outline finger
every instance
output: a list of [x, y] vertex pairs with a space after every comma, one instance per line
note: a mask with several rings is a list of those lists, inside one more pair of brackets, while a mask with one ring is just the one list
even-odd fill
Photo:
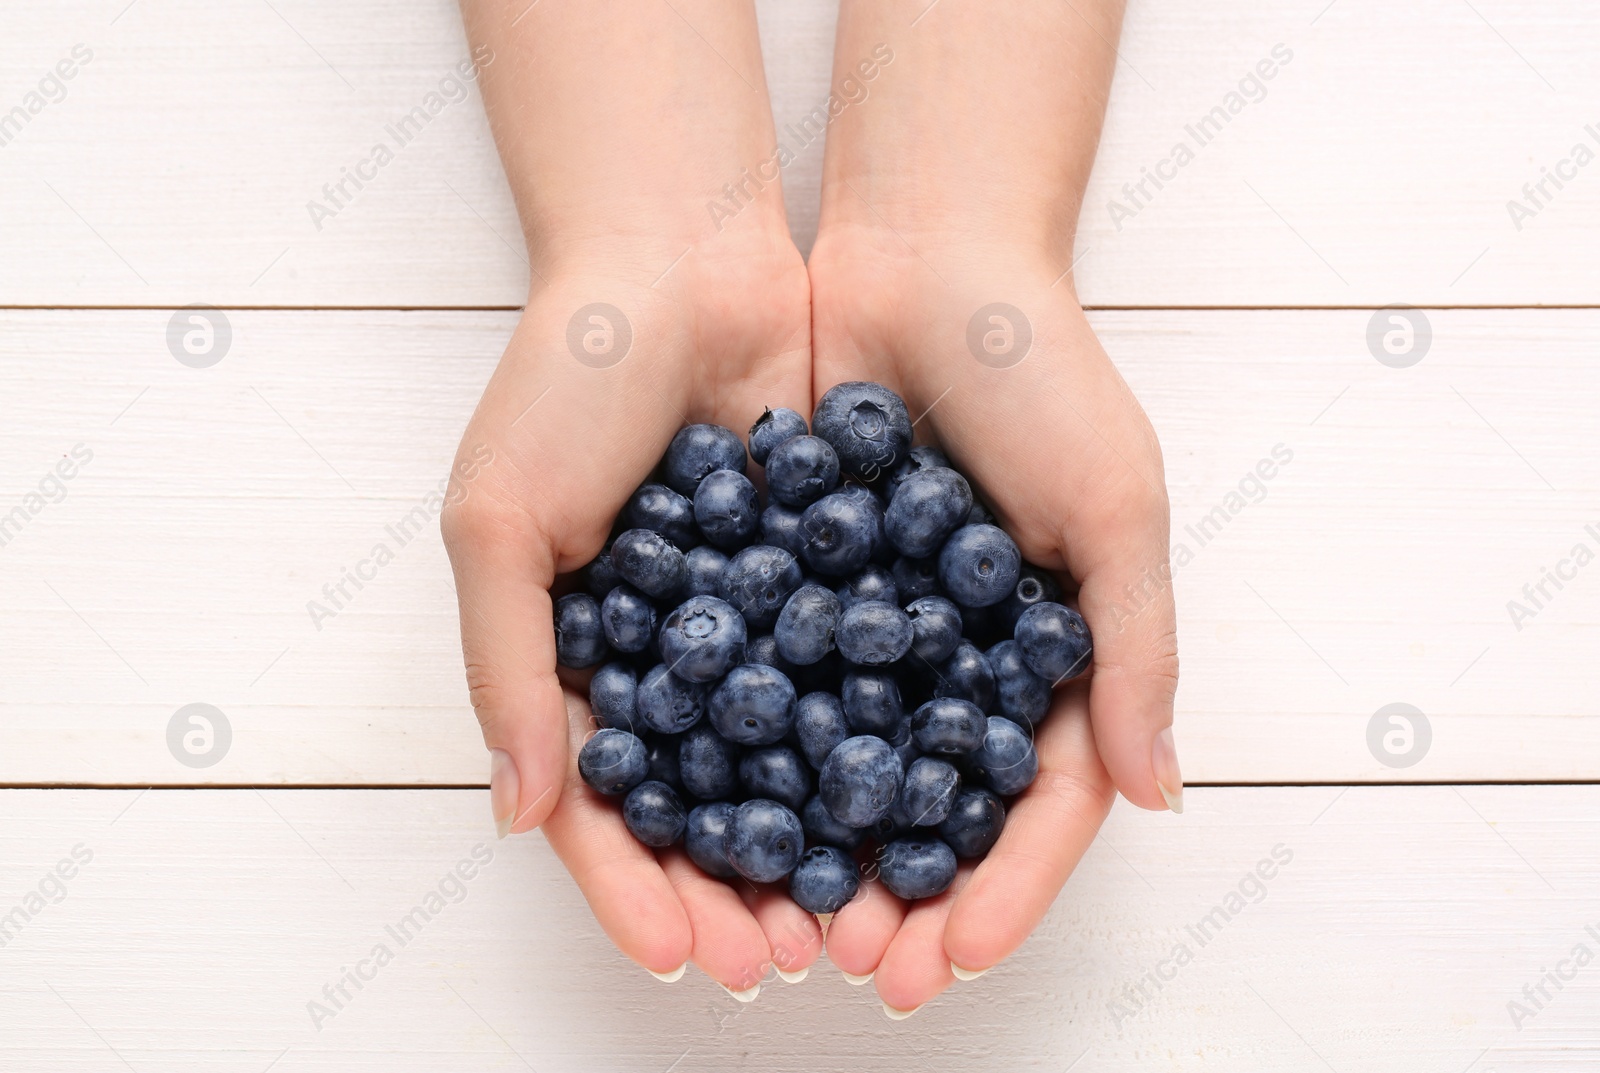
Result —
[[[575, 880], [599, 923], [616, 945], [626, 955], [653, 972], [670, 974], [688, 961], [694, 940], [689, 915], [654, 855], [628, 832], [616, 807], [584, 784], [574, 771], [565, 778], [542, 828], [549, 842]], [[586, 703], [568, 695], [566, 727], [575, 753], [585, 736], [590, 719]]]
[[906, 912], [906, 904], [890, 892], [876, 878], [864, 878], [857, 895], [833, 916], [825, 937], [826, 950], [831, 960], [853, 983], [862, 984], [871, 978], [904, 919]]
[[950, 910], [972, 873], [972, 866], [963, 864], [950, 888], [936, 897], [919, 901], [911, 908], [880, 962], [874, 981], [887, 1015], [896, 1020], [908, 1016], [955, 982], [944, 940]]
[[1010, 807], [1000, 839], [975, 871], [952, 905], [944, 937], [944, 950], [952, 965], [968, 972], [985, 971], [1012, 953], [1034, 929], [1093, 840], [1114, 799], [1114, 789], [1097, 752], [1089, 719], [1087, 689], [1081, 684], [1067, 687], [1056, 699], [1054, 709], [1038, 729], [1035, 743], [1040, 759], [1040, 775]]
[[662, 866], [687, 914], [693, 936], [692, 960], [710, 977], [743, 1001], [753, 1001], [772, 958], [770, 948], [761, 926], [734, 888], [705, 874], [679, 850], [663, 853]]
[[797, 983], [804, 979], [822, 951], [822, 933], [817, 918], [797, 905], [784, 889], [776, 887], [752, 888], [743, 884], [740, 889], [741, 898], [761, 927], [771, 951], [773, 963], [780, 977], [788, 983]]

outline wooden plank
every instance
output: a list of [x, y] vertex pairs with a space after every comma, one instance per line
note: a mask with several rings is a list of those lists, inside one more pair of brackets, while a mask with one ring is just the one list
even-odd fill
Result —
[[[1077, 276], [1084, 301], [1100, 306], [1594, 304], [1600, 300], [1600, 168], [1576, 163], [1575, 146], [1600, 152], [1600, 70], [1591, 62], [1600, 34], [1585, 5], [1431, 0], [1376, 11], [1358, 3], [1303, 0], [1269, 9], [1234, 0], [1221, 4], [1136, 3], [1129, 14], [1104, 142], [1084, 211]], [[0, 305], [517, 306], [530, 278], [511, 205], [474, 86], [440, 113], [344, 205], [322, 192], [389, 137], [386, 128], [427, 98], [468, 51], [450, 0], [360, 0], [350, 3], [77, 0], [16, 10], [0, 47], [0, 114], [31, 102], [27, 94], [80, 43], [93, 54], [83, 65], [0, 150]], [[834, 6], [821, 0], [762, 0], [763, 34], [778, 130], [813, 110], [828, 94]], [[785, 175], [792, 226], [805, 247], [814, 233], [821, 143], [805, 146]], [[937, 12], [885, 43], [908, 55]], [[338, 210], [317, 225], [309, 203]], [[1544, 179], [1547, 170], [1570, 176], [1559, 189]], [[1263, 63], [1273, 76], [1240, 86]], [[1220, 107], [1214, 133], [1197, 124]], [[1512, 199], [1532, 215], [1513, 221]], [[1169, 175], [1158, 190], [1145, 174]]]
[[[1593, 1012], [1600, 997], [1600, 921], [1593, 898], [1600, 791], [1590, 787], [1221, 788], [1193, 791], [1183, 818], [1119, 806], [1041, 927], [1015, 956], [980, 981], [957, 986], [902, 1025], [885, 1020], [872, 988], [851, 988], [825, 960], [798, 986], [771, 982], [753, 1005], [740, 1006], [698, 972], [664, 986], [616, 954], [540, 836], [493, 842], [482, 791], [10, 791], [0, 794], [0, 861], [11, 881], [0, 906], [8, 913], [75, 851], [90, 858], [6, 935], [0, 1054], [7, 1068], [56, 1071], [261, 1069], [376, 1070], [805, 1070], [878, 1066], [961, 1071], [982, 1060], [1006, 1069], [1203, 1070], [1584, 1069], [1600, 1044]], [[473, 853], [489, 857], [404, 947], [386, 931]], [[395, 956], [316, 1027], [307, 1005], [382, 942]], [[1557, 970], [1568, 977], [1535, 1010], [1522, 991]], [[1569, 960], [1579, 945], [1591, 953], [1583, 967]]]
[[[6, 311], [0, 323], [13, 359], [0, 366], [0, 517], [19, 505], [79, 443], [94, 457], [0, 549], [0, 783], [479, 783], [484, 753], [465, 701], [451, 581], [435, 528], [403, 545], [390, 531], [433, 490], [516, 316], [510, 313], [233, 311], [231, 353], [209, 370], [183, 367], [167, 352], [165, 311]], [[1177, 735], [1190, 782], [1407, 781], [1593, 779], [1600, 773], [1600, 708], [1588, 673], [1600, 629], [1600, 568], [1584, 567], [1518, 625], [1508, 611], [1582, 542], [1594, 549], [1598, 460], [1590, 429], [1600, 370], [1591, 357], [1600, 311], [1431, 311], [1432, 350], [1412, 369], [1383, 367], [1367, 351], [1368, 312], [1103, 312], [1094, 321], [1163, 436], [1181, 566], [1175, 572], [1184, 668]], [[220, 707], [234, 734], [221, 762], [198, 770], [177, 762], [166, 743], [169, 720], [190, 702]], [[1416, 765], [1391, 768], [1368, 749], [1368, 723], [1390, 703], [1411, 703], [1428, 716], [1432, 743]], [[396, 559], [319, 630], [306, 607], [382, 540]], [[1276, 451], [1293, 455], [1259, 486], [1245, 479]]]

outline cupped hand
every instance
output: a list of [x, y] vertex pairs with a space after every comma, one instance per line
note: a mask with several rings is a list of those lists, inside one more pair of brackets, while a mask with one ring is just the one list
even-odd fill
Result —
[[766, 405], [810, 409], [808, 282], [803, 261], [791, 244], [744, 244], [719, 236], [719, 253], [691, 250], [674, 264], [669, 251], [562, 270], [532, 296], [463, 436], [441, 524], [456, 579], [468, 688], [491, 758], [491, 803], [501, 834], [542, 827], [609, 936], [625, 954], [655, 973], [671, 975], [689, 960], [736, 993], [751, 990], [772, 964], [791, 973], [807, 967], [822, 949], [817, 922], [782, 894], [730, 886], [700, 874], [679, 848], [657, 855], [629, 835], [616, 808], [585, 785], [576, 773], [576, 754], [593, 726], [581, 679], [556, 672], [551, 590], [558, 576], [576, 571], [600, 552], [615, 517], [685, 422], [712, 422], [745, 429]]
[[1170, 730], [1177, 673], [1175, 624], [1168, 563], [1168, 509], [1159, 444], [1139, 405], [1101, 347], [1058, 266], [1042, 264], [1025, 249], [963, 250], [958, 257], [911, 250], [898, 235], [880, 228], [824, 232], [811, 258], [815, 395], [844, 380], [876, 380], [904, 395], [920, 442], [935, 441], [965, 473], [1029, 561], [1055, 572], [1090, 624], [1095, 646], [1091, 676], [1058, 689], [1052, 711], [1035, 730], [1041, 774], [1011, 807], [1000, 841], [980, 864], [964, 863], [950, 891], [908, 907], [874, 880], [833, 919], [826, 944], [831, 959], [849, 974], [872, 975], [886, 1008], [912, 1011], [964, 975], [989, 969], [1018, 948], [1042, 918], [1106, 817], [1116, 789], [1140, 807], [1181, 809], [1181, 782]]

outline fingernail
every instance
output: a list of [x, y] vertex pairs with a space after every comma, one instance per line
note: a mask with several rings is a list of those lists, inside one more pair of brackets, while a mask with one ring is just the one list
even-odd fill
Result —
[[982, 976], [990, 970], [987, 968], [976, 970], [971, 970], [963, 968], [951, 961], [950, 966], [953, 975], [959, 980], [965, 982], [969, 982]]
[[1183, 813], [1183, 786], [1171, 728], [1167, 727], [1155, 737], [1152, 753], [1152, 764], [1155, 778], [1160, 792], [1170, 810], [1177, 815]]
[[498, 838], [504, 838], [509, 834], [515, 817], [520, 785], [516, 766], [509, 753], [500, 749], [491, 749], [490, 787], [491, 807]]
[[884, 1013], [889, 1020], [899, 1021], [910, 1017], [920, 1009], [921, 1005], [914, 1007], [909, 1010], [902, 1010], [892, 1007], [886, 1002], [882, 1003]]
[[808, 976], [809, 970], [808, 966], [797, 971], [791, 972], [780, 969], [777, 970], [777, 975], [785, 982], [789, 984], [796, 984], [804, 980]]
[[673, 983], [682, 978], [686, 970], [687, 963], [686, 962], [673, 970], [665, 973], [647, 969], [648, 972], [657, 979], [665, 983]]
[[749, 1003], [754, 1001], [760, 993], [761, 987], [759, 982], [746, 991], [735, 991], [725, 985], [722, 985], [727, 993], [741, 1003]]
[[873, 978], [873, 973], [858, 976], [841, 970], [841, 974], [847, 982], [854, 986], [861, 986], [870, 982]]

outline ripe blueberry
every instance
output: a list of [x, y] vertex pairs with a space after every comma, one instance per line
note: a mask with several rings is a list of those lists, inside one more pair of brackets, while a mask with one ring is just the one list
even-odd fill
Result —
[[837, 454], [844, 471], [868, 481], [892, 470], [905, 458], [911, 447], [911, 420], [904, 402], [899, 396], [878, 384], [857, 381], [842, 383], [828, 390], [818, 402], [812, 421], [813, 433], [829, 442]]
[[739, 746], [726, 740], [707, 723], [701, 723], [684, 734], [679, 746], [679, 770], [686, 792], [696, 798], [703, 800], [716, 800], [731, 794], [738, 785], [737, 766], [739, 755]]
[[877, 564], [870, 564], [835, 590], [845, 608], [862, 601], [880, 601], [896, 605], [900, 603], [897, 587], [892, 572]]
[[728, 860], [739, 874], [754, 883], [776, 882], [789, 874], [800, 860], [804, 846], [804, 832], [798, 816], [784, 804], [764, 799], [753, 799], [738, 806], [732, 819], [728, 841]]
[[623, 806], [624, 822], [636, 839], [648, 846], [660, 848], [673, 844], [683, 835], [687, 818], [681, 800], [672, 788], [658, 781], [644, 781], [627, 794]]
[[728, 740], [744, 745], [766, 745], [776, 743], [788, 733], [793, 723], [796, 698], [794, 686], [783, 673], [773, 668], [757, 664], [745, 664], [732, 669], [712, 691], [708, 706], [711, 725]]
[[889, 504], [885, 520], [885, 529], [889, 540], [902, 555], [918, 558], [933, 555], [956, 530], [963, 526], [971, 507], [972, 493], [966, 480], [953, 469], [931, 468], [910, 475], [899, 486]]
[[879, 861], [880, 877], [884, 885], [894, 894], [907, 900], [933, 897], [947, 889], [954, 880], [957, 867], [956, 858], [952, 848], [937, 838], [914, 834], [886, 845]]
[[986, 855], [998, 839], [1004, 826], [1007, 811], [999, 798], [986, 788], [963, 789], [958, 795], [949, 815], [939, 826], [939, 835], [953, 850], [958, 857], [965, 859], [980, 858]]
[[728, 550], [743, 547], [756, 534], [760, 520], [758, 499], [755, 487], [743, 473], [730, 470], [717, 470], [707, 476], [697, 488], [693, 503], [693, 516], [700, 533], [713, 545]]
[[802, 752], [813, 769], [820, 769], [828, 754], [851, 734], [840, 699], [831, 692], [817, 691], [804, 694], [797, 702], [793, 730]]
[[811, 772], [806, 763], [794, 749], [783, 744], [747, 750], [739, 762], [739, 779], [751, 797], [774, 800], [798, 812], [811, 792]]
[[813, 795], [805, 804], [801, 812], [802, 823], [809, 845], [822, 844], [836, 846], [847, 851], [854, 851], [864, 842], [867, 834], [866, 830], [851, 827], [841, 822], [828, 811], [820, 795]]
[[617, 729], [601, 729], [585, 743], [579, 752], [578, 763], [580, 775], [587, 784], [598, 792], [610, 796], [625, 794], [644, 781], [649, 773], [649, 762], [645, 745], [638, 737], [626, 731]]
[[749, 430], [749, 452], [756, 464], [765, 466], [773, 448], [793, 437], [807, 435], [808, 429], [805, 418], [796, 411], [786, 408], [772, 409], [768, 407]]
[[660, 629], [659, 644], [663, 661], [675, 676], [690, 682], [710, 682], [743, 661], [748, 632], [744, 619], [732, 605], [717, 597], [697, 596], [685, 601], [669, 614]]
[[656, 607], [641, 593], [625, 583], [613, 589], [601, 603], [601, 620], [604, 636], [612, 648], [625, 653], [638, 653], [648, 648], [657, 628]]
[[1041, 602], [1025, 610], [1017, 620], [1015, 636], [1023, 659], [1034, 672], [1053, 685], [1084, 673], [1089, 669], [1092, 653], [1092, 640], [1087, 624], [1079, 613], [1058, 603]]
[[925, 756], [913, 761], [906, 771], [899, 806], [914, 826], [937, 826], [946, 818], [955, 802], [961, 778], [954, 766], [944, 760]]
[[954, 603], [941, 596], [925, 596], [912, 602], [904, 608], [914, 630], [911, 651], [926, 664], [938, 664], [949, 658], [960, 643], [963, 624], [961, 613]]
[[658, 533], [682, 550], [699, 544], [699, 534], [695, 526], [691, 500], [660, 483], [646, 483], [636, 490], [625, 505], [619, 519], [623, 529], [647, 529]]
[[716, 596], [721, 574], [728, 561], [728, 556], [716, 548], [709, 545], [700, 545], [685, 553], [686, 580], [683, 592], [685, 598], [696, 596]]
[[887, 741], [892, 738], [905, 718], [904, 706], [898, 684], [892, 673], [856, 670], [845, 674], [839, 692], [844, 715], [852, 732], [856, 734], [869, 734], [881, 737]]
[[982, 711], [969, 701], [956, 698], [936, 698], [920, 706], [911, 717], [912, 740], [923, 753], [946, 755], [960, 755], [973, 753], [981, 747], [987, 728], [987, 720]]
[[554, 625], [558, 665], [571, 668], [587, 668], [602, 662], [607, 653], [599, 606], [593, 597], [582, 593], [572, 593], [558, 599], [554, 608]]
[[992, 525], [963, 525], [946, 541], [938, 556], [938, 577], [948, 595], [957, 603], [965, 607], [985, 607], [1001, 602], [1011, 593], [1019, 577], [1021, 558], [1017, 546], [1005, 532]]
[[840, 598], [828, 588], [809, 583], [802, 585], [791, 595], [777, 619], [774, 630], [778, 652], [787, 660], [796, 665], [815, 665], [835, 647], [835, 631], [841, 612]]
[[869, 827], [887, 814], [896, 802], [903, 779], [901, 761], [887, 742], [875, 736], [863, 735], [847, 739], [829, 754], [820, 772], [819, 792], [827, 811], [851, 827]]
[[802, 582], [803, 574], [793, 555], [780, 548], [764, 545], [755, 545], [736, 552], [723, 571], [719, 583], [719, 596], [740, 611], [749, 627], [759, 630], [769, 630], [774, 626], [785, 603]]
[[819, 845], [807, 850], [790, 875], [790, 895], [802, 909], [812, 913], [832, 913], [838, 911], [855, 896], [859, 888], [857, 864], [842, 850], [830, 845]]
[[792, 508], [804, 508], [833, 490], [839, 482], [839, 461], [832, 447], [819, 437], [802, 435], [790, 438], [773, 449], [766, 462], [766, 475], [770, 494], [775, 501]]
[[680, 733], [695, 725], [705, 713], [707, 688], [704, 684], [689, 681], [670, 671], [668, 665], [655, 666], [645, 673], [638, 685], [635, 695], [635, 712], [638, 722], [646, 728], [662, 733]]
[[687, 579], [687, 572], [683, 552], [659, 533], [646, 529], [630, 529], [619, 535], [613, 543], [610, 559], [621, 578], [645, 594], [658, 599], [673, 599], [680, 593]]
[[981, 747], [967, 758], [973, 775], [997, 794], [1006, 797], [1019, 793], [1033, 781], [1038, 771], [1038, 758], [1029, 731], [1009, 719], [995, 716], [987, 718], [987, 727]]
[[601, 727], [623, 729], [631, 732], [635, 730], [637, 674], [632, 666], [621, 662], [610, 662], [597, 669], [590, 681], [589, 696], [592, 713]]
[[994, 674], [982, 652], [968, 640], [963, 639], [949, 658], [935, 667], [936, 673], [935, 696], [966, 699], [985, 711], [993, 704], [995, 690]]
[[995, 711], [1017, 723], [1032, 726], [1048, 713], [1051, 700], [1051, 683], [1034, 673], [1025, 663], [1020, 645], [1014, 639], [997, 643], [986, 652], [985, 657], [994, 673], [996, 689]]
[[666, 452], [664, 460], [665, 479], [671, 489], [686, 497], [692, 497], [700, 482], [712, 472], [725, 469], [742, 473], [746, 466], [746, 454], [743, 444], [732, 431], [715, 425], [699, 424], [685, 427], [675, 435]]
[[727, 837], [735, 809], [731, 803], [715, 801], [697, 806], [689, 813], [685, 834], [685, 848], [691, 860], [707, 874], [721, 878], [731, 878], [737, 874], [727, 857]]
[[910, 650], [913, 639], [913, 626], [906, 613], [892, 604], [878, 601], [862, 601], [847, 608], [840, 617], [835, 633], [835, 642], [842, 656], [852, 663], [864, 666], [885, 666], [899, 660]]
[[881, 526], [878, 516], [867, 499], [840, 492], [827, 495], [805, 509], [799, 527], [804, 540], [802, 556], [810, 568], [830, 577], [845, 577], [859, 572], [871, 559]]

